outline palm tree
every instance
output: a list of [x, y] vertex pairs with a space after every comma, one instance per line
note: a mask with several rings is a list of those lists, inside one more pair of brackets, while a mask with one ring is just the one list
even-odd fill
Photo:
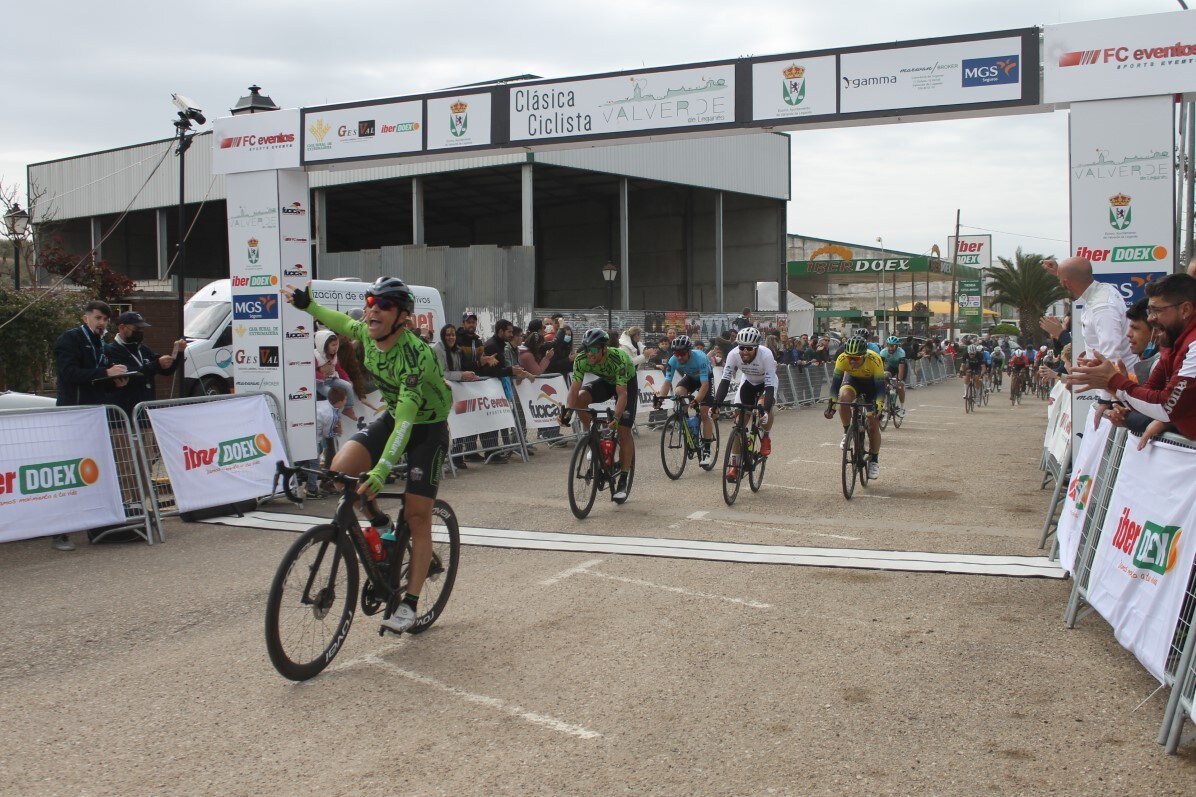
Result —
[[1018, 311], [1022, 342], [1027, 344], [1040, 342], [1045, 336], [1038, 326], [1046, 308], [1055, 302], [1069, 297], [1055, 277], [1042, 267], [1044, 256], [1037, 254], [1024, 254], [1019, 246], [1013, 260], [1003, 257], [998, 257], [1000, 265], [989, 272], [984, 288], [991, 296], [991, 302], [1014, 306]]

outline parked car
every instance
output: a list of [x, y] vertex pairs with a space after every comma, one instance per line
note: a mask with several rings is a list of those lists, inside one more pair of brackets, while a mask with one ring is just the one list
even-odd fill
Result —
[[54, 398], [12, 391], [0, 392], [0, 410], [19, 409], [34, 409], [57, 406]]

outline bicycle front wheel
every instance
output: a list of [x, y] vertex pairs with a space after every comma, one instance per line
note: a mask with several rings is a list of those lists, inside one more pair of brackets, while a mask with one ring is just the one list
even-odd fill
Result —
[[358, 595], [359, 567], [351, 541], [330, 525], [320, 525], [309, 530], [296, 539], [284, 556], [276, 573], [268, 595], [265, 620], [266, 644], [270, 660], [278, 672], [288, 679], [300, 681], [312, 678], [325, 668], [340, 650], [350, 629]]
[[841, 478], [844, 497], [849, 500], [852, 498], [856, 481], [856, 468], [854, 458], [854, 435], [845, 433], [845, 441], [842, 448], [842, 467]]
[[867, 434], [863, 427], [857, 429], [854, 458], [858, 474], [859, 481], [862, 486], [866, 487], [869, 481], [868, 474], [868, 467], [869, 457], [867, 451]]
[[891, 395], [886, 397], [885, 403], [879, 417], [879, 423], [882, 430], [887, 429], [890, 417], [892, 414], [893, 407]]
[[[429, 571], [420, 593], [420, 604], [424, 609], [407, 633], [416, 634], [427, 631], [443, 612], [455, 583], [460, 555], [460, 531], [455, 513], [445, 501], [437, 500], [434, 504], [431, 517], [433, 550]], [[404, 555], [404, 572], [410, 564], [410, 549]]]
[[[736, 464], [733, 458], [738, 456], [741, 460], [747, 449], [746, 433], [740, 428], [734, 428], [729, 436], [727, 449], [725, 448], [722, 478], [722, 490], [725, 503], [729, 506], [733, 505], [738, 495], [743, 474], [743, 468], [742, 463]], [[732, 453], [736, 451], [740, 453], [737, 455]]]
[[902, 424], [904, 416], [904, 407], [898, 406], [895, 398], [893, 401], [893, 423], [895, 428], [900, 428]]
[[679, 479], [683, 473], [688, 460], [685, 425], [686, 421], [682, 414], [674, 413], [666, 421], [662, 427], [660, 444], [662, 465], [667, 476], [673, 480]]
[[575, 448], [571, 460], [568, 487], [568, 494], [571, 511], [578, 519], [584, 519], [591, 510], [597, 494], [601, 465], [597, 448], [589, 436], [581, 438]]
[[763, 484], [765, 470], [768, 459], [759, 454], [762, 437], [758, 432], [755, 436], [755, 444], [754, 453], [751, 454], [752, 463], [749, 473], [749, 485], [752, 492], [758, 492]]
[[714, 469], [720, 453], [720, 430], [719, 417], [717, 412], [711, 411], [711, 420], [713, 432], [713, 438], [710, 444], [710, 456], [709, 465], [702, 465], [699, 460], [699, 466], [706, 471], [710, 471]]

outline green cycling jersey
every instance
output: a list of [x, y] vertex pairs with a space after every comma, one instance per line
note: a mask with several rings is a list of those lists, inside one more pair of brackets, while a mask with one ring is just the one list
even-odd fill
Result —
[[618, 347], [608, 345], [604, 360], [596, 364], [590, 364], [585, 354], [579, 354], [574, 361], [573, 376], [573, 381], [580, 381], [585, 373], [592, 373], [615, 386], [626, 386], [636, 377], [636, 368], [629, 354]]
[[383, 450], [383, 458], [388, 466], [397, 462], [407, 445], [413, 425], [438, 423], [446, 420], [452, 405], [452, 394], [444, 379], [442, 368], [430, 347], [411, 331], [404, 329], [393, 346], [383, 352], [369, 335], [367, 325], [337, 311], [320, 306], [313, 300], [305, 310], [332, 331], [363, 342], [364, 367], [374, 378], [387, 404], [387, 410], [395, 419], [394, 429]]

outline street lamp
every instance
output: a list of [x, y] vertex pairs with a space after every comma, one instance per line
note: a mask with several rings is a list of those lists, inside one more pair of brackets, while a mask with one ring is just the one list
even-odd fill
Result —
[[20, 291], [20, 255], [21, 241], [26, 230], [29, 218], [28, 213], [20, 207], [18, 203], [14, 202], [11, 209], [4, 217], [7, 234], [13, 246], [14, 256], [14, 289]]
[[[881, 260], [881, 269], [878, 283], [877, 306], [878, 312], [882, 305], [882, 300], [884, 285], [885, 273], [885, 249], [883, 236], [877, 236], [876, 241], [880, 244]], [[885, 316], [887, 328], [889, 314], [886, 309]], [[879, 337], [879, 317], [876, 331]]]
[[608, 261], [606, 265], [602, 268], [602, 275], [604, 280], [608, 286], [608, 334], [613, 328], [612, 310], [613, 304], [613, 296], [614, 284], [618, 277], [618, 269], [612, 262]]
[[184, 284], [186, 259], [185, 196], [185, 153], [190, 146], [195, 133], [191, 132], [192, 122], [202, 125], [206, 123], [206, 119], [201, 110], [195, 107], [193, 101], [180, 94], [172, 94], [172, 101], [179, 110], [175, 121], [177, 146], [175, 152], [179, 159], [178, 245], [177, 262], [179, 334], [182, 338], [184, 327]]

